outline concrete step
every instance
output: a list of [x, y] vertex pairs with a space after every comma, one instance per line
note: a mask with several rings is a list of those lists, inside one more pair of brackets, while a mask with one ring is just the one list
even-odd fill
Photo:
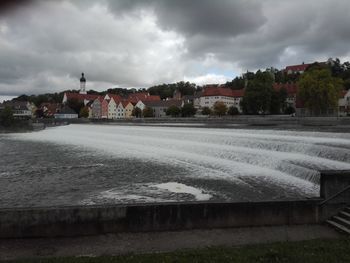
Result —
[[350, 221], [343, 217], [339, 215], [337, 216], [335, 216], [331, 219], [334, 221], [350, 229]]
[[327, 220], [326, 222], [330, 225], [334, 227], [335, 229], [340, 231], [343, 232], [344, 232], [350, 235], [350, 229], [332, 220]]
[[339, 213], [339, 217], [340, 216], [346, 219], [350, 220], [350, 213], [342, 211], [342, 212]]

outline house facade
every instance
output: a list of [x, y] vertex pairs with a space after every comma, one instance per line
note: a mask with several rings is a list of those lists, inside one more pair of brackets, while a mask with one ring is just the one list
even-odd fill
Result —
[[134, 109], [134, 105], [129, 101], [124, 101], [122, 102], [124, 109], [124, 117], [127, 119], [129, 119], [133, 117], [132, 114]]
[[168, 108], [172, 106], [177, 106], [175, 107], [181, 108], [184, 104], [185, 103], [181, 100], [175, 99], [177, 100], [172, 100], [154, 101], [148, 101], [143, 103], [147, 106], [146, 107], [152, 108], [153, 112], [153, 116], [156, 118], [160, 118], [168, 116], [166, 114]]
[[340, 97], [338, 101], [338, 116], [342, 117], [346, 116], [350, 116], [350, 90], [343, 90], [341, 93]]
[[91, 114], [93, 119], [98, 119], [102, 118], [102, 103], [103, 99], [100, 97], [99, 97], [95, 99], [91, 105], [91, 108], [92, 114]]
[[273, 89], [276, 91], [280, 91], [281, 89], [285, 89], [287, 93], [286, 104], [291, 107], [296, 108], [297, 93], [298, 89], [297, 84], [295, 83], [274, 83], [273, 85]]
[[78, 114], [76, 112], [66, 105], [65, 105], [60, 109], [59, 109], [57, 113], [54, 114], [54, 118], [61, 119], [71, 119], [78, 118]]
[[232, 106], [236, 107], [240, 113], [242, 111], [240, 104], [240, 103], [243, 98], [244, 94], [244, 89], [238, 90], [232, 90], [229, 88], [220, 87], [216, 86], [207, 86], [203, 90], [199, 100], [199, 108], [207, 107], [212, 108], [213, 108], [214, 104], [219, 101], [223, 102], [228, 108]]

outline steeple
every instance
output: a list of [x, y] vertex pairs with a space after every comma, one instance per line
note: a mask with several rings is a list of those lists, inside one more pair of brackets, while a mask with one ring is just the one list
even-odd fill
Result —
[[83, 94], [87, 94], [85, 89], [86, 85], [86, 80], [84, 76], [84, 73], [82, 73], [82, 75], [80, 79], [80, 92], [78, 93]]

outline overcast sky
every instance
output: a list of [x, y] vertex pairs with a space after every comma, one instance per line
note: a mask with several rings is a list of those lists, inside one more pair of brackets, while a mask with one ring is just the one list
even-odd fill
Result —
[[87, 80], [87, 89], [104, 90], [115, 87], [136, 88], [185, 80], [199, 84], [212, 83], [223, 83], [246, 71], [273, 66], [281, 69], [287, 65], [326, 60], [330, 57], [339, 57], [342, 61], [350, 59], [350, 0], [166, 0], [103, 0], [99, 1], [85, 0], [47, 0], [45, 1], [34, 1], [27, 5], [12, 6], [0, 12], [0, 95], [34, 94], [72, 89], [78, 89], [80, 73], [85, 72]]

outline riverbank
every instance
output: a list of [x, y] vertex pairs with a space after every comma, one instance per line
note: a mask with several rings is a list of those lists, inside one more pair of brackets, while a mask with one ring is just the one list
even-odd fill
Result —
[[11, 126], [7, 127], [1, 126], [0, 124], [0, 134], [3, 133], [15, 133], [26, 132], [37, 131], [45, 129], [46, 125], [43, 123], [37, 122], [39, 123], [34, 123], [30, 120], [16, 120]]

